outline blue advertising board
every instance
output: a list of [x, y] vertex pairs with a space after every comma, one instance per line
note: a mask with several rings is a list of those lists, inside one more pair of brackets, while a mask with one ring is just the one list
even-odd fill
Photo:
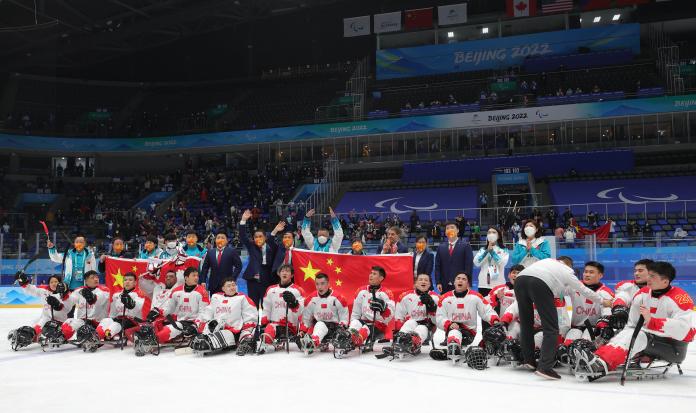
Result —
[[377, 80], [439, 74], [506, 68], [523, 64], [526, 58], [532, 57], [560, 55], [577, 53], [579, 49], [586, 48], [592, 51], [600, 51], [626, 49], [636, 55], [640, 53], [640, 24], [622, 24], [580, 29], [558, 31], [499, 38], [405, 48], [377, 50], [376, 54]]

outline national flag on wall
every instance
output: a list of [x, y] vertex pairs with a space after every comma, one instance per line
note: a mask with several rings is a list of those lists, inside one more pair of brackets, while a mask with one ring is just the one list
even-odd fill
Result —
[[420, 9], [405, 10], [405, 14], [404, 24], [406, 30], [413, 30], [428, 29], [433, 27], [433, 8], [424, 8]]
[[138, 277], [147, 271], [148, 260], [142, 259], [131, 259], [112, 257], [106, 257], [105, 262], [105, 284], [112, 295], [117, 292], [123, 290], [123, 277], [126, 273], [131, 272], [135, 273]]
[[506, 0], [507, 15], [511, 17], [525, 17], [532, 16], [537, 14], [537, 4], [536, 0]]
[[547, 14], [565, 12], [573, 10], [573, 0], [542, 0], [542, 13]]
[[585, 11], [592, 10], [611, 8], [612, 6], [612, 0], [580, 0], [580, 4], [581, 10]]
[[315, 278], [318, 273], [323, 272], [329, 276], [330, 288], [345, 297], [351, 307], [358, 289], [367, 285], [370, 271], [372, 266], [380, 266], [384, 268], [387, 274], [383, 286], [391, 290], [396, 301], [403, 292], [413, 288], [413, 256], [409, 254], [377, 255], [355, 255], [320, 252], [297, 249], [292, 249], [292, 263], [294, 271], [294, 280], [296, 284], [303, 288], [307, 295], [315, 292]]

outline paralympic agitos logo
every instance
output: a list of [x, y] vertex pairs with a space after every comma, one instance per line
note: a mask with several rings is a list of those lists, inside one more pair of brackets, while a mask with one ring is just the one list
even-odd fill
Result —
[[[395, 213], [405, 213], [409, 212], [413, 210], [420, 211], [434, 210], [438, 208], [438, 204], [434, 203], [428, 206], [413, 206], [404, 204], [400, 206], [408, 209], [400, 209], [397, 201], [405, 197], [396, 197], [383, 200], [375, 203], [375, 207], [381, 209], [388, 208], [390, 212]], [[391, 202], [390, 206], [385, 205]]]

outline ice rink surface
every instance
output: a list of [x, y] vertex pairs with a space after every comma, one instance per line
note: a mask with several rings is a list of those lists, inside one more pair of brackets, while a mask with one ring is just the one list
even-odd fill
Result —
[[136, 357], [131, 346], [121, 350], [105, 346], [92, 355], [70, 345], [45, 353], [35, 344], [14, 353], [5, 338], [9, 330], [22, 325], [30, 325], [39, 314], [40, 309], [0, 309], [0, 398], [4, 404], [3, 412], [119, 412], [228, 412], [232, 411], [333, 412], [382, 411], [425, 412], [482, 409], [486, 411], [527, 412], [653, 412], [692, 411], [696, 405], [696, 345], [691, 344], [681, 377], [674, 368], [664, 380], [630, 381], [623, 387], [613, 378], [592, 383], [578, 382], [563, 369], [557, 369], [564, 377], [559, 381], [547, 381], [521, 368], [515, 369], [508, 365], [492, 366], [483, 372], [430, 359], [426, 352], [410, 360], [376, 360], [372, 353], [360, 355], [355, 351], [339, 361], [329, 353], [316, 353], [307, 357], [292, 343], [290, 355], [283, 352], [238, 357], [232, 353], [206, 357], [175, 355], [171, 349], [164, 350], [159, 356]]

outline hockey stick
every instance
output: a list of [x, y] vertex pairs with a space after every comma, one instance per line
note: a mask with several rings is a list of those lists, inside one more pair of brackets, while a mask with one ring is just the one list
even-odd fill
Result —
[[286, 304], [285, 320], [286, 324], [285, 328], [286, 332], [285, 336], [286, 346], [286, 353], [289, 354], [289, 344], [290, 346], [289, 339], [289, 318], [288, 320], [289, 314], [289, 307], [287, 303]]
[[594, 329], [591, 324], [589, 320], [589, 319], [586, 318], [584, 322], [584, 325], [586, 329], [587, 330], [592, 342], [594, 342], [596, 338], [594, 331]]
[[[126, 339], [125, 336], [125, 328], [124, 326], [126, 318], [126, 304], [122, 302], [123, 306], [123, 312], [121, 322], [122, 329], [121, 333], [122, 335], [120, 339], [120, 350], [123, 351]], [[121, 293], [121, 297], [123, 297], [123, 294], [126, 293], [124, 288]]]
[[631, 352], [633, 348], [638, 335], [641, 330], [644, 323], [644, 316], [640, 315], [631, 338], [621, 376], [620, 383], [623, 387], [624, 385], [630, 360]]
[[[376, 314], [376, 310], [373, 310], [373, 316], [372, 325], [370, 331], [370, 335], [368, 340], [368, 344], [364, 347], [366, 347], [365, 351], [370, 351], [373, 349], [374, 343], [375, 330]], [[377, 288], [373, 286], [369, 287], [371, 294], [372, 292], [372, 299], [376, 301], [376, 294]]]

